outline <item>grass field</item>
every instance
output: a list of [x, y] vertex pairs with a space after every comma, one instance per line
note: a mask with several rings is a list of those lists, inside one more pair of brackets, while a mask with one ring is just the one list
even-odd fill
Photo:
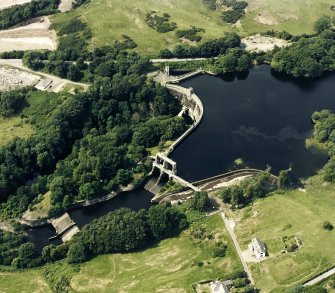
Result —
[[[189, 233], [190, 229], [183, 232], [180, 236], [164, 240], [157, 244], [142, 251], [134, 253], [101, 255], [82, 265], [80, 270], [67, 264], [63, 261], [44, 267], [39, 270], [32, 270], [24, 272], [6, 273], [0, 273], [0, 292], [17, 293], [40, 293], [46, 293], [51, 292], [47, 284], [54, 287], [58, 287], [59, 282], [64, 283], [64, 278], [71, 279], [69, 292], [106, 292], [110, 293], [119, 292], [127, 293], [136, 292], [192, 292], [191, 288], [192, 284], [204, 280], [209, 280], [224, 277], [234, 272], [242, 270], [242, 266], [238, 258], [233, 245], [228, 237], [220, 215], [193, 217], [199, 219], [192, 225], [201, 224], [219, 240], [225, 241], [228, 245], [226, 255], [222, 258], [213, 258], [210, 246], [207, 241], [196, 242], [192, 240]], [[203, 262], [203, 266], [197, 266], [195, 262]], [[46, 272], [47, 282], [42, 271]]]
[[29, 137], [34, 131], [30, 124], [25, 123], [20, 117], [11, 117], [13, 118], [3, 119], [5, 118], [0, 118], [0, 146], [2, 146], [6, 144], [16, 137], [25, 138]]
[[[280, 286], [291, 286], [302, 282], [335, 265], [334, 245], [335, 241], [335, 231], [327, 231], [322, 228], [323, 222], [327, 220], [335, 224], [334, 208], [335, 204], [335, 185], [322, 183], [318, 177], [313, 177], [307, 182], [306, 191], [294, 190], [281, 194], [277, 194], [264, 199], [258, 200], [251, 206], [238, 211], [233, 214], [238, 223], [236, 230], [242, 249], [247, 249], [247, 245], [253, 237], [258, 237], [264, 241], [269, 251], [269, 259], [257, 264], [252, 264], [251, 267], [257, 286], [267, 292], [275, 288], [283, 288]], [[279, 253], [285, 248], [281, 237], [297, 235], [301, 238], [304, 245], [294, 252], [283, 254]]]
[[239, 26], [222, 23], [220, 11], [211, 11], [204, 5], [202, 0], [163, 0], [159, 1], [149, 0], [134, 1], [130, 0], [92, 0], [90, 5], [81, 7], [69, 13], [59, 14], [53, 18], [53, 22], [58, 23], [63, 22], [75, 17], [79, 17], [89, 25], [93, 34], [92, 47], [96, 47], [109, 44], [113, 44], [116, 40], [120, 40], [123, 34], [130, 36], [138, 45], [137, 50], [148, 53], [154, 53], [163, 48], [173, 48], [178, 41], [174, 32], [159, 33], [145, 24], [145, 14], [153, 10], [171, 15], [171, 21], [177, 23], [177, 29], [186, 29], [192, 25], [205, 29], [204, 40], [220, 37], [227, 31], [235, 30], [244, 35], [273, 29], [280, 30], [286, 30], [294, 34], [311, 33], [314, 21], [323, 15], [330, 15], [335, 16], [335, 12], [329, 8], [335, 3], [331, 0], [297, 0], [293, 1], [287, 0], [249, 0], [249, 7], [245, 17]]
[[319, 18], [324, 15], [335, 16], [335, 11], [331, 10], [331, 6], [334, 5], [334, 1], [330, 0], [293, 0], [295, 1], [287, 0], [249, 0], [249, 8], [245, 18], [242, 23], [245, 32], [250, 33], [264, 31], [271, 29], [281, 30], [285, 30], [293, 34], [312, 33], [313, 31], [313, 23]]
[[61, 22], [75, 16], [79, 16], [88, 23], [93, 33], [93, 41], [92, 46], [99, 46], [109, 44], [113, 44], [115, 40], [119, 40], [123, 34], [130, 36], [138, 45], [139, 51], [152, 52], [167, 47], [171, 48], [176, 44], [177, 40], [175, 36], [175, 32], [171, 32], [162, 34], [147, 26], [145, 22], [145, 14], [152, 10], [158, 11], [162, 13], [169, 13], [171, 16], [171, 21], [177, 23], [178, 29], [184, 29], [188, 28], [192, 25], [202, 28], [206, 30], [205, 36], [207, 39], [223, 35], [224, 31], [227, 31], [227, 26], [220, 21], [218, 12], [209, 11], [202, 3], [202, 0], [185, 0], [181, 1], [175, 0], [166, 0], [162, 1], [148, 0], [137, 1], [129, 0], [117, 0], [113, 1], [107, 0], [92, 0], [90, 5], [66, 14], [56, 16], [55, 21]]
[[[191, 240], [186, 231], [179, 237], [163, 240], [158, 244], [141, 252], [127, 254], [105, 255], [97, 257], [83, 266], [80, 273], [72, 278], [71, 285], [74, 292], [145, 292], [191, 292], [191, 285], [202, 280], [219, 278], [242, 268], [232, 244], [227, 236], [222, 220], [218, 214], [205, 219], [202, 224], [210, 231], [214, 232], [221, 239], [228, 242], [228, 246], [227, 255], [222, 258], [213, 258], [210, 249], [204, 243], [196, 244]], [[196, 261], [205, 263], [201, 267], [195, 266]]]
[[50, 290], [41, 270], [31, 270], [26, 272], [6, 273], [0, 273], [0, 292], [3, 293], [51, 293], [52, 291]]

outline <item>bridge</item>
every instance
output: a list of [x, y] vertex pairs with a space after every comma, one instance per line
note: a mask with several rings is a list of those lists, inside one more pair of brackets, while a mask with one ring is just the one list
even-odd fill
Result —
[[173, 179], [177, 181], [184, 186], [195, 191], [202, 191], [197, 187], [195, 186], [191, 183], [185, 180], [177, 175], [177, 167], [176, 162], [169, 158], [164, 154], [159, 152], [156, 156], [154, 163], [153, 161], [153, 166], [152, 173], [156, 167], [160, 172], [160, 176], [158, 180], [159, 182], [161, 177], [164, 174], [168, 175], [168, 177]]

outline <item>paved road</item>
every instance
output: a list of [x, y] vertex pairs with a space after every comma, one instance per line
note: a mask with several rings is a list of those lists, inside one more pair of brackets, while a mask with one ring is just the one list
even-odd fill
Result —
[[303, 284], [304, 288], [306, 286], [311, 286], [316, 284], [329, 277], [334, 274], [335, 274], [335, 268], [333, 268], [320, 275], [307, 282]]
[[225, 216], [223, 212], [221, 212], [221, 215], [224, 222], [226, 228], [230, 235], [232, 239], [239, 257], [242, 264], [245, 272], [246, 272], [251, 283], [252, 284], [254, 284], [254, 281], [251, 272], [248, 267], [243, 257], [242, 251], [238, 243], [235, 233], [231, 227], [229, 221]]
[[[161, 59], [150, 59], [150, 62], [153, 63], [166, 63], [164, 62], [170, 63], [177, 62], [194, 61], [205, 61], [212, 58], [171, 58], [167, 59], [163, 58]], [[214, 57], [214, 59], [217, 59], [217, 57]]]
[[43, 76], [52, 80], [54, 84], [53, 89], [52, 91], [57, 92], [58, 92], [67, 84], [71, 84], [81, 86], [85, 89], [89, 88], [89, 84], [75, 82], [65, 79], [49, 74], [43, 72], [37, 71], [32, 70], [27, 67], [24, 66], [21, 59], [0, 59], [0, 65], [7, 65], [15, 67], [38, 75]]

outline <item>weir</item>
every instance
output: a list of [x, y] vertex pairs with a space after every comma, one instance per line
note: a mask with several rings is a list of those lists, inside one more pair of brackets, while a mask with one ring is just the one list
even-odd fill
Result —
[[[189, 183], [199, 191], [213, 192], [222, 188], [223, 187], [232, 185], [237, 183], [245, 179], [257, 175], [265, 170], [253, 169], [239, 169], [241, 170], [236, 170], [201, 180], [195, 182]], [[159, 195], [155, 196], [151, 201], [157, 203], [170, 202], [172, 203], [180, 201], [184, 201], [192, 197], [195, 189], [188, 188], [188, 189], [182, 191], [169, 193], [170, 194]], [[270, 174], [270, 178], [274, 183], [278, 180], [277, 176]]]
[[52, 240], [59, 237], [65, 242], [71, 240], [74, 235], [80, 231], [78, 227], [75, 222], [71, 219], [70, 215], [66, 212], [66, 213], [62, 215], [62, 216], [51, 221], [52, 226], [55, 228], [57, 235], [53, 237], [52, 237], [48, 240]]

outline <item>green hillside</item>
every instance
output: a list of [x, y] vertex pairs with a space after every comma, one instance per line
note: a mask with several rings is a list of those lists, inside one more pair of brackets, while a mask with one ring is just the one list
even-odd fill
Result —
[[222, 36], [227, 31], [236, 30], [243, 35], [274, 29], [281, 30], [286, 30], [294, 34], [308, 33], [312, 32], [314, 21], [323, 15], [335, 15], [335, 11], [330, 9], [334, 2], [330, 0], [300, 0], [292, 1], [286, 0], [282, 1], [274, 0], [250, 0], [246, 15], [240, 24], [234, 25], [224, 23], [220, 18], [222, 11], [210, 11], [207, 6], [203, 4], [203, 0], [164, 0], [160, 1], [148, 0], [135, 1], [131, 0], [92, 0], [90, 4], [65, 14], [60, 14], [54, 17], [54, 23], [60, 23], [79, 16], [84, 21], [89, 24], [93, 34], [92, 47], [96, 47], [113, 43], [121, 38], [123, 34], [130, 36], [138, 45], [138, 50], [145, 52], [156, 52], [160, 49], [173, 47], [176, 43], [181, 42], [175, 35], [175, 31], [160, 33], [146, 24], [145, 19], [146, 13], [154, 10], [160, 13], [167, 13], [171, 16], [170, 21], [177, 24], [176, 30], [189, 28], [193, 26], [204, 29], [205, 33], [200, 33], [205, 40]]

